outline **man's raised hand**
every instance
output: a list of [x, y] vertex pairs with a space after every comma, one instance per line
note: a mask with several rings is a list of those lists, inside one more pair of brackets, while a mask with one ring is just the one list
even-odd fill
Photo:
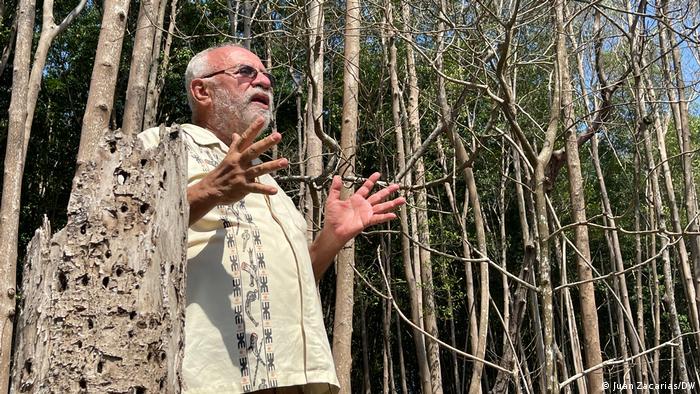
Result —
[[339, 176], [334, 177], [329, 193], [326, 206], [324, 227], [331, 231], [337, 240], [343, 244], [368, 227], [395, 219], [396, 215], [392, 211], [404, 204], [405, 200], [402, 196], [386, 201], [388, 197], [399, 189], [399, 185], [393, 184], [370, 195], [371, 190], [380, 177], [380, 173], [374, 172], [352, 196], [345, 200], [340, 200], [340, 194], [342, 183]]
[[242, 134], [233, 133], [229, 150], [222, 162], [213, 170], [203, 177], [201, 181], [188, 188], [188, 200], [190, 204], [190, 224], [197, 221], [216, 205], [234, 203], [241, 200], [249, 193], [256, 193], [270, 195], [277, 194], [277, 189], [275, 187], [257, 182], [257, 177], [278, 170], [286, 168], [289, 160], [283, 158], [255, 165], [251, 162], [258, 158], [260, 154], [270, 149], [281, 141], [281, 135], [276, 132], [257, 142], [255, 140], [262, 130], [265, 123], [263, 117], [258, 117]]

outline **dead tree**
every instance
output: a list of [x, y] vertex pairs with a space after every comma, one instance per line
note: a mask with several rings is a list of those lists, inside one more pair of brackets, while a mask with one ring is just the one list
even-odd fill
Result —
[[168, 132], [163, 128], [161, 132], [162, 143], [155, 149], [146, 151], [135, 137], [117, 131], [109, 134], [95, 157], [99, 160], [86, 162], [75, 180], [68, 208], [67, 226], [52, 236], [48, 221], [37, 231], [28, 248], [21, 291], [22, 311], [19, 317], [11, 392], [46, 393], [88, 392], [139, 393], [179, 393], [181, 386], [180, 372], [184, 345], [185, 272], [188, 207], [186, 200], [186, 168], [184, 147], [177, 127]]

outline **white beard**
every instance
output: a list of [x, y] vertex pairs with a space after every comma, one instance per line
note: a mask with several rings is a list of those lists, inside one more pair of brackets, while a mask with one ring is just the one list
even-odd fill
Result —
[[[245, 96], [234, 98], [230, 91], [222, 89], [214, 89], [213, 96], [214, 110], [210, 121], [212, 125], [222, 132], [242, 134], [260, 115], [264, 118], [265, 122], [263, 129], [264, 130], [268, 127], [271, 120], [272, 95], [270, 93], [260, 89], [250, 89], [246, 92]], [[266, 94], [270, 98], [269, 102], [268, 109], [259, 108], [251, 102], [251, 98], [256, 94]]]

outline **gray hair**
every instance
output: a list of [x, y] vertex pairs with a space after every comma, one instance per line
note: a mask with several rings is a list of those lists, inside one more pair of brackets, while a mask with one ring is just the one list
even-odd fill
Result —
[[240, 48], [246, 48], [241, 45], [229, 42], [227, 43], [223, 43], [206, 49], [201, 51], [192, 57], [188, 64], [185, 74], [185, 89], [187, 93], [188, 103], [191, 110], [195, 111], [193, 106], [194, 100], [191, 93], [190, 88], [191, 81], [216, 70], [211, 70], [211, 68], [207, 55], [214, 50], [225, 47]]

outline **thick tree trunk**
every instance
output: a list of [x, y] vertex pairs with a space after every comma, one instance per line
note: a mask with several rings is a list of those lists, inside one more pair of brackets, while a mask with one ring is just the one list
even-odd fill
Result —
[[161, 130], [161, 143], [156, 149], [145, 151], [138, 140], [119, 131], [109, 136], [99, 151], [98, 161], [87, 163], [76, 179], [68, 210], [68, 224], [51, 238], [48, 221], [38, 230], [28, 249], [23, 282], [23, 305], [18, 324], [17, 350], [13, 375], [13, 392], [46, 393], [108, 392], [121, 393], [179, 393], [181, 388], [180, 371], [184, 341], [185, 273], [188, 206], [186, 200], [186, 168], [184, 148], [176, 128], [168, 132]]
[[13, 86], [9, 110], [9, 119], [4, 168], [2, 198], [0, 210], [0, 392], [4, 392], [8, 386], [11, 351], [16, 302], [16, 273], [18, 232], [20, 209], [21, 185], [24, 168], [23, 148], [24, 144], [24, 127], [27, 116], [26, 104], [27, 100], [27, 91], [26, 87], [29, 77], [29, 64], [31, 54], [35, 12], [35, 0], [21, 0], [18, 5], [16, 46], [13, 64]]
[[79, 150], [77, 159], [79, 172], [81, 163], [88, 161], [97, 149], [98, 144], [109, 124], [112, 113], [116, 82], [119, 69], [120, 58], [130, 2], [129, 0], [104, 0], [104, 12], [91, 80], [89, 94], [83, 121]]

